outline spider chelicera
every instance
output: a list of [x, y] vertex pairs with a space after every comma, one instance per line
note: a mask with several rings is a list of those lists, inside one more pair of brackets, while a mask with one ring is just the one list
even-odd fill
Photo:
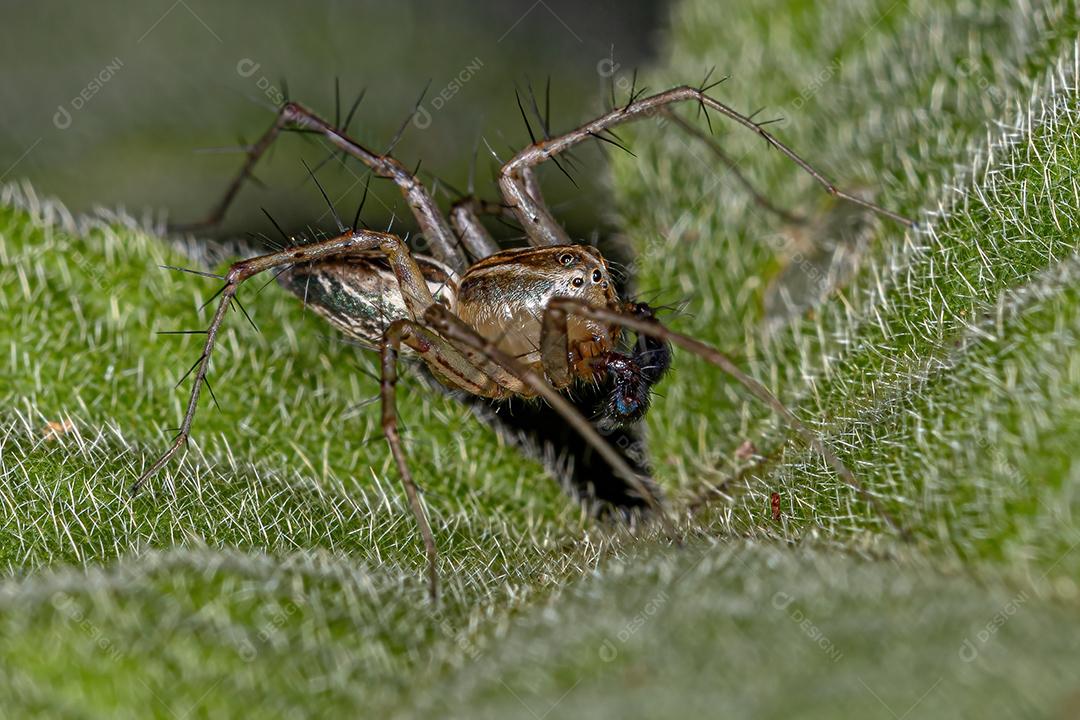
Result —
[[[370, 151], [349, 137], [346, 131], [355, 106], [343, 125], [331, 124], [296, 102], [284, 103], [268, 131], [248, 150], [244, 165], [213, 212], [199, 226], [218, 224], [256, 163], [283, 129], [314, 133], [400, 187], [433, 256], [412, 255], [403, 240], [394, 234], [346, 226], [333, 211], [339, 233], [330, 238], [296, 242], [282, 250], [233, 264], [225, 275], [219, 303], [209, 326], [184, 418], [174, 443], [131, 486], [134, 493], [186, 443], [223, 319], [241, 284], [258, 273], [277, 268], [280, 282], [346, 335], [381, 352], [382, 426], [426, 548], [430, 595], [437, 597], [437, 548], [399, 437], [395, 400], [398, 356], [403, 345], [420, 358], [443, 385], [485, 398], [540, 398], [549, 403], [671, 527], [657, 495], [560, 392], [579, 382], [609, 381], [605, 422], [624, 425], [634, 423], [646, 413], [651, 389], [669, 367], [672, 343], [717, 365], [778, 413], [829, 462], [839, 475], [896, 526], [831, 450], [762, 385], [743, 373], [722, 352], [663, 326], [647, 304], [619, 300], [604, 257], [593, 247], [575, 244], [545, 206], [534, 168], [583, 142], [593, 139], [621, 146], [611, 128], [646, 117], [662, 116], [693, 132], [669, 107], [689, 101], [750, 129], [808, 173], [831, 194], [910, 227], [912, 221], [841, 190], [760, 124], [706, 94], [709, 88], [683, 86], [644, 98], [631, 92], [630, 101], [565, 134], [551, 135], [545, 118], [536, 113], [544, 134], [500, 167], [498, 182], [505, 203], [489, 203], [471, 196], [453, 203], [447, 222], [428, 189], [392, 155]], [[531, 246], [501, 251], [480, 221], [481, 214], [510, 214], [523, 229]], [[639, 337], [631, 347], [623, 339], [627, 329]]]

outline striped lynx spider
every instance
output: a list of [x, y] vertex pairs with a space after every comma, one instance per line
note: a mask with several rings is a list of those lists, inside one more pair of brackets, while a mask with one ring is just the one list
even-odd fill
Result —
[[[218, 225], [256, 163], [283, 130], [315, 134], [399, 187], [430, 249], [431, 256], [413, 255], [399, 236], [346, 225], [330, 205], [337, 229], [333, 236], [314, 240], [289, 238], [285, 249], [232, 264], [224, 276], [219, 302], [205, 336], [184, 418], [174, 442], [131, 486], [134, 493], [186, 444], [222, 322], [242, 283], [263, 271], [276, 270], [279, 282], [348, 337], [381, 353], [382, 427], [425, 547], [429, 593], [437, 598], [437, 549], [399, 434], [395, 400], [398, 355], [405, 348], [421, 360], [441, 384], [487, 399], [538, 398], [550, 404], [615, 470], [671, 530], [671, 522], [647, 479], [637, 474], [562, 393], [578, 382], [603, 382], [609, 393], [605, 422], [626, 426], [643, 418], [652, 389], [669, 367], [673, 344], [721, 368], [779, 415], [827, 460], [843, 480], [873, 502], [833, 452], [762, 385], [745, 374], [719, 350], [662, 326], [650, 305], [619, 299], [605, 258], [595, 248], [574, 243], [546, 205], [534, 170], [585, 141], [596, 140], [624, 148], [612, 128], [644, 118], [664, 116], [681, 128], [711, 140], [673, 112], [672, 106], [692, 102], [707, 114], [711, 110], [758, 135], [835, 196], [911, 227], [911, 220], [845, 192], [757, 122], [710, 96], [704, 82], [701, 87], [682, 86], [649, 96], [631, 91], [629, 101], [564, 134], [550, 134], [547, 117], [532, 106], [544, 134], [537, 140], [519, 96], [518, 103], [533, 142], [502, 165], [497, 177], [503, 203], [484, 202], [470, 195], [454, 202], [446, 219], [425, 185], [387, 151], [377, 154], [349, 137], [347, 128], [356, 104], [343, 124], [331, 124], [297, 102], [284, 102], [270, 128], [247, 151], [245, 162], [217, 206], [198, 227]], [[500, 250], [479, 219], [485, 214], [501, 214], [521, 225], [529, 246]], [[768, 200], [753, 192], [755, 201], [767, 205]], [[632, 344], [623, 336], [629, 332], [637, 336]]]

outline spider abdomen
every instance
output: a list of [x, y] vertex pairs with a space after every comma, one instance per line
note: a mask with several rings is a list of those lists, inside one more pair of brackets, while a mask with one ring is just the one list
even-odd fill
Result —
[[[279, 283], [305, 301], [305, 305], [323, 317], [339, 330], [367, 347], [378, 349], [384, 331], [395, 320], [409, 317], [397, 280], [383, 252], [377, 250], [359, 252], [334, 259], [294, 265], [277, 276]], [[432, 294], [437, 300], [453, 308], [458, 287], [456, 274], [442, 263], [426, 256], [413, 256]]]

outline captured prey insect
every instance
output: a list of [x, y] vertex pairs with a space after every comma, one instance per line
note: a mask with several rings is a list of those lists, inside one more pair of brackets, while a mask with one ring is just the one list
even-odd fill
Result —
[[[632, 92], [629, 101], [565, 134], [551, 134], [547, 114], [532, 106], [544, 136], [537, 140], [519, 97], [518, 104], [533, 141], [501, 166], [497, 180], [504, 203], [492, 203], [468, 195], [452, 204], [447, 221], [427, 188], [392, 155], [371, 151], [347, 135], [355, 104], [344, 122], [331, 124], [294, 101], [281, 106], [271, 127], [247, 151], [247, 158], [219, 204], [199, 226], [219, 224], [255, 164], [284, 129], [321, 135], [334, 149], [365, 164], [376, 176], [391, 179], [402, 191], [433, 256], [413, 255], [398, 235], [361, 228], [344, 224], [320, 186], [338, 227], [335, 236], [301, 242], [286, 236], [288, 248], [233, 264], [222, 278], [221, 298], [208, 329], [183, 421], [173, 444], [134, 482], [133, 493], [186, 443], [224, 317], [241, 284], [256, 274], [275, 269], [281, 284], [305, 299], [306, 304], [346, 335], [381, 352], [382, 426], [424, 543], [430, 595], [437, 598], [437, 549], [399, 434], [395, 400], [398, 357], [405, 347], [423, 361], [440, 383], [486, 399], [539, 398], [551, 405], [614, 469], [670, 529], [670, 520], [646, 477], [639, 476], [567, 399], [563, 392], [577, 383], [603, 383], [607, 393], [605, 421], [615, 425], [632, 425], [647, 412], [651, 390], [669, 368], [674, 344], [720, 367], [779, 415], [870, 503], [877, 505], [833, 452], [762, 385], [745, 374], [720, 351], [662, 326], [650, 305], [619, 299], [606, 259], [593, 247], [574, 244], [545, 204], [534, 168], [548, 160], [560, 166], [558, 155], [590, 139], [625, 148], [613, 127], [651, 116], [675, 117], [670, 107], [686, 101], [715, 112], [754, 132], [833, 194], [910, 227], [911, 220], [841, 190], [759, 123], [708, 95], [703, 87], [681, 86], [652, 96]], [[516, 220], [524, 230], [530, 247], [500, 250], [479, 219], [486, 214], [501, 214]], [[627, 343], [626, 332], [637, 334], [635, 343]]]

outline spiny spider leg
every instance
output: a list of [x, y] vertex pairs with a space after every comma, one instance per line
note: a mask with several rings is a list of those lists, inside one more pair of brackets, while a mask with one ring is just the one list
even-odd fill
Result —
[[400, 189], [431, 248], [432, 254], [460, 273], [466, 266], [466, 259], [451, 228], [442, 215], [433, 197], [417, 177], [391, 155], [377, 153], [363, 146], [313, 112], [293, 100], [281, 107], [272, 125], [250, 148], [244, 164], [227, 189], [221, 200], [204, 220], [175, 228], [181, 230], [192, 230], [215, 226], [221, 222], [244, 182], [251, 177], [254, 166], [284, 129], [294, 127], [323, 135], [331, 144], [372, 169], [376, 176], [391, 179]]
[[132, 494], [137, 493], [146, 480], [160, 470], [165, 464], [189, 439], [199, 397], [208, 372], [212, 353], [225, 315], [241, 284], [252, 276], [277, 266], [319, 260], [353, 250], [372, 249], [380, 247], [389, 236], [382, 233], [360, 230], [323, 240], [295, 246], [278, 252], [253, 258], [233, 264], [225, 276], [225, 285], [218, 292], [220, 299], [217, 309], [206, 332], [206, 340], [195, 373], [194, 383], [184, 417], [175, 440], [168, 450], [160, 457], [135, 481], [130, 490]]
[[532, 168], [585, 141], [597, 137], [614, 127], [661, 113], [671, 104], [692, 101], [704, 108], [714, 110], [758, 134], [772, 147], [778, 150], [809, 175], [831, 195], [859, 205], [908, 227], [914, 227], [914, 221], [841, 189], [802, 157], [764, 128], [765, 122], [758, 122], [711, 97], [700, 89], [682, 85], [658, 94], [638, 99], [616, 108], [568, 133], [534, 142], [503, 165], [499, 177], [500, 190], [522, 224], [532, 244], [538, 246], [571, 244], [571, 239], [547, 209], [533, 179], [528, 176]]
[[399, 435], [396, 404], [397, 361], [403, 336], [410, 332], [410, 321], [399, 320], [392, 323], [384, 333], [381, 348], [381, 359], [382, 375], [380, 385], [380, 393], [382, 401], [382, 426], [403, 483], [411, 509], [420, 528], [428, 561], [428, 577], [429, 595], [433, 603], [438, 599], [437, 551], [433, 534], [415, 485]]
[[164, 465], [188, 441], [202, 386], [206, 381], [212, 353], [225, 315], [241, 284], [251, 277], [272, 268], [284, 265], [314, 262], [350, 252], [379, 249], [385, 252], [397, 276], [403, 300], [411, 313], [420, 314], [433, 300], [431, 294], [402, 240], [394, 235], [366, 230], [351, 230], [339, 236], [298, 245], [273, 253], [234, 263], [224, 277], [225, 284], [214, 296], [220, 296], [219, 305], [208, 328], [202, 354], [194, 367], [195, 378], [184, 417], [175, 440], [168, 450], [145, 471], [131, 487], [131, 492], [136, 494], [146, 480], [160, 470]]
[[468, 196], [452, 203], [450, 214], [450, 223], [468, 253], [477, 259], [482, 259], [494, 254], [500, 250], [498, 246], [479, 218], [484, 209], [484, 205], [491, 205], [481, 201], [474, 197]]
[[[459, 386], [476, 393], [482, 388], [499, 382], [493, 375], [473, 365], [466, 356], [445, 339], [412, 320], [400, 319], [391, 323], [383, 334], [380, 346], [382, 374], [380, 385], [380, 393], [382, 400], [382, 427], [403, 483], [410, 506], [421, 532], [428, 561], [428, 578], [429, 594], [433, 603], [438, 599], [437, 550], [432, 530], [419, 498], [418, 490], [407, 462], [407, 457], [399, 436], [396, 403], [397, 363], [402, 341], [434, 367], [444, 372], [451, 372], [459, 380]], [[511, 388], [519, 391], [523, 389], [511, 383]]]
[[789, 223], [796, 224], [804, 224], [807, 219], [777, 206], [755, 187], [750, 180], [740, 169], [737, 161], [726, 153], [714, 137], [684, 119], [669, 108], [663, 108], [661, 112], [669, 120], [686, 133], [696, 138], [705, 144], [712, 152], [728, 169], [751, 196], [756, 204], [760, 207]]
[[733, 361], [720, 351], [700, 341], [669, 329], [656, 320], [649, 307], [628, 302], [622, 312], [594, 305], [576, 298], [553, 298], [547, 306], [544, 319], [547, 333], [564, 334], [568, 315], [617, 324], [634, 331], [681, 347], [720, 368], [773, 410], [798, 434], [825, 459], [843, 481], [851, 487], [879, 513], [886, 523], [904, 538], [909, 532], [896, 521], [874, 496], [870, 494], [826, 443], [800, 420], [763, 385], [743, 372]]
[[483, 259], [498, 252], [500, 248], [481, 221], [480, 216], [491, 216], [503, 222], [507, 219], [516, 219], [510, 208], [502, 204], [485, 200], [477, 195], [474, 190], [473, 169], [471, 164], [469, 182], [465, 191], [457, 188], [443, 178], [433, 175], [435, 191], [441, 190], [446, 196], [453, 198], [448, 215], [451, 227], [467, 253], [475, 260]]
[[[208, 329], [202, 354], [190, 370], [195, 376], [185, 415], [173, 444], [132, 485], [130, 491], [133, 495], [188, 441], [203, 383], [210, 389], [207, 377], [211, 358], [221, 326], [241, 284], [257, 274], [283, 265], [310, 264], [345, 254], [377, 249], [385, 253], [394, 272], [403, 301], [412, 317], [421, 316], [428, 307], [444, 308], [435, 302], [419, 268], [401, 239], [392, 234], [353, 229], [335, 237], [294, 246], [278, 252], [235, 263], [224, 276], [225, 284], [215, 295], [221, 299]], [[501, 391], [520, 394], [526, 391], [526, 385], [491, 360], [471, 358], [449, 341], [412, 320], [399, 319], [389, 325], [380, 342], [383, 373], [381, 386], [383, 430], [399, 470], [409, 503], [422, 536], [428, 560], [429, 590], [433, 600], [437, 598], [436, 548], [431, 527], [419, 498], [419, 493], [407, 464], [399, 436], [394, 392], [397, 379], [396, 361], [402, 342], [411, 348], [437, 374], [450, 379], [456, 387], [478, 396], [491, 396]]]
[[424, 314], [424, 322], [441, 335], [454, 343], [456, 347], [474, 363], [492, 362], [511, 374], [533, 393], [547, 401], [615, 470], [650, 506], [660, 517], [669, 535], [673, 538], [677, 537], [673, 524], [661, 502], [645, 482], [564, 396], [542, 377], [499, 348], [494, 341], [483, 337], [440, 304], [432, 304]]

